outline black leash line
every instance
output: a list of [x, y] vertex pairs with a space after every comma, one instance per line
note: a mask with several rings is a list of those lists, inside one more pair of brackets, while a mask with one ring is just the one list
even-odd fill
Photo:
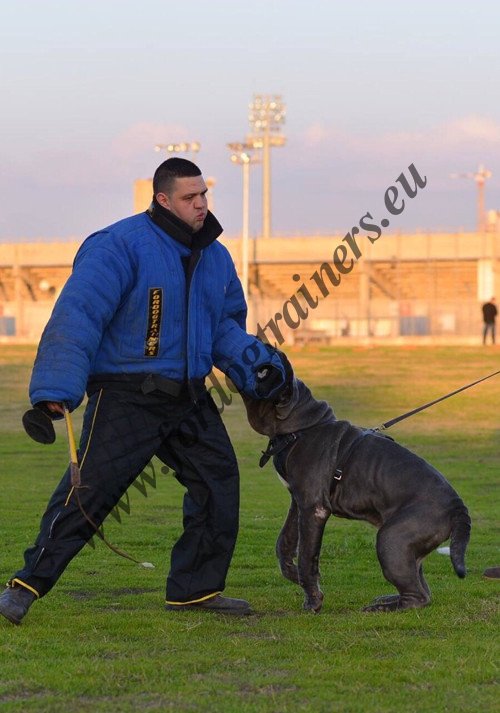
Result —
[[496, 375], [500, 374], [500, 370], [495, 372], [473, 382], [467, 385], [461, 387], [444, 396], [443, 396], [410, 411], [386, 422], [372, 430], [379, 432], [385, 430], [399, 422], [448, 398], [484, 381]]

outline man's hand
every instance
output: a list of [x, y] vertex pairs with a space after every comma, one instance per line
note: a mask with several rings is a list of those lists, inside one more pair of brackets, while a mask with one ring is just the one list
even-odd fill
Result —
[[52, 413], [57, 413], [63, 415], [64, 415], [64, 407], [62, 403], [58, 402], [44, 402], [46, 409]]

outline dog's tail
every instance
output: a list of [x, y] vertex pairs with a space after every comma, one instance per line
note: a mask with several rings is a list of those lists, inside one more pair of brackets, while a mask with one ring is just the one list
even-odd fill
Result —
[[465, 556], [466, 549], [470, 538], [471, 524], [471, 520], [466, 507], [461, 500], [452, 516], [452, 524], [450, 542], [450, 556], [453, 567], [458, 577], [462, 578], [466, 577]]

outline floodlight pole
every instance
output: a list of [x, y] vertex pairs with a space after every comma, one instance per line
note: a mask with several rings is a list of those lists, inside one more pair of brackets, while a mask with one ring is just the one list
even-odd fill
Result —
[[254, 148], [261, 148], [263, 168], [262, 179], [262, 238], [271, 238], [271, 162], [270, 149], [274, 146], [283, 146], [286, 142], [286, 138], [280, 134], [280, 127], [285, 121], [286, 107], [280, 95], [254, 95], [253, 101], [249, 106], [249, 121], [252, 128], [252, 135], [248, 137], [247, 142]]
[[253, 147], [250, 144], [238, 142], [228, 143], [228, 147], [232, 152], [230, 159], [234, 163], [242, 166], [242, 232], [241, 255], [241, 279], [245, 300], [248, 300], [249, 270], [249, 202], [250, 168], [251, 164], [259, 161], [259, 157], [252, 155], [251, 151]]
[[263, 135], [262, 171], [262, 222], [262, 238], [268, 238], [271, 236], [271, 175], [270, 146], [269, 123], [266, 122]]
[[216, 184], [216, 179], [212, 176], [208, 176], [205, 181], [207, 186], [207, 200], [208, 208], [212, 213], [214, 210], [214, 203], [213, 190]]
[[246, 301], [248, 297], [249, 274], [249, 180], [250, 158], [246, 157], [242, 162], [242, 224], [242, 280], [244, 296]]

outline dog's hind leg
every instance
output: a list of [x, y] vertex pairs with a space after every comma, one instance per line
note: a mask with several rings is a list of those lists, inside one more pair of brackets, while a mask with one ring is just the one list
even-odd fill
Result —
[[299, 585], [299, 577], [297, 567], [294, 561], [297, 554], [299, 536], [298, 527], [298, 508], [296, 502], [292, 495], [291, 503], [288, 514], [276, 544], [276, 553], [279, 563], [281, 572], [284, 577]]
[[428, 599], [427, 603], [429, 603], [431, 599], [431, 592], [423, 573], [423, 565], [421, 561], [420, 560], [419, 569], [419, 577], [422, 588], [426, 593], [428, 597]]
[[[370, 606], [377, 604], [389, 604], [394, 603], [398, 604], [400, 600], [400, 594], [390, 594], [388, 595], [382, 595], [375, 598], [372, 602]], [[419, 569], [419, 577], [422, 588], [426, 591], [428, 595], [430, 601], [431, 595], [430, 590], [426, 581], [423, 574], [423, 568], [421, 563]], [[364, 609], [368, 611], [368, 608]]]
[[298, 567], [299, 581], [305, 593], [304, 609], [317, 613], [321, 610], [324, 596], [319, 587], [319, 559], [324, 529], [331, 511], [319, 505], [299, 510], [299, 532]]
[[377, 537], [377, 554], [385, 578], [398, 589], [399, 594], [378, 597], [369, 605], [363, 609], [368, 612], [385, 611], [393, 611], [425, 607], [430, 601], [430, 591], [423, 575], [422, 556], [417, 558], [415, 551], [416, 546], [413, 541], [411, 523], [406, 520], [401, 520], [395, 523], [388, 523], [379, 530]]

